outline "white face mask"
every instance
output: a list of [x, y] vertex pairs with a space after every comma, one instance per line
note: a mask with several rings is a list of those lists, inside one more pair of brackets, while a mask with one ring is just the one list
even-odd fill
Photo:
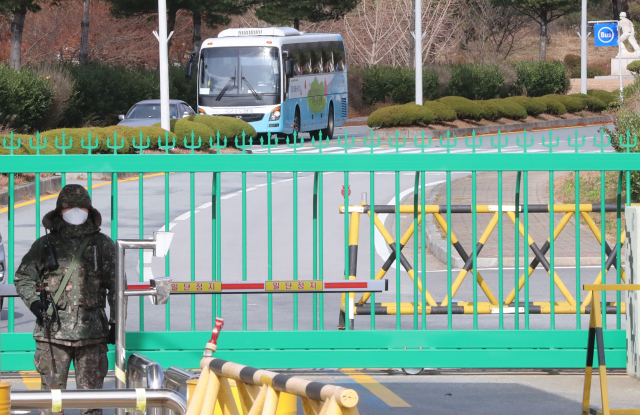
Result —
[[63, 219], [68, 223], [72, 225], [80, 225], [87, 221], [88, 216], [88, 212], [85, 211], [76, 207], [62, 213]]

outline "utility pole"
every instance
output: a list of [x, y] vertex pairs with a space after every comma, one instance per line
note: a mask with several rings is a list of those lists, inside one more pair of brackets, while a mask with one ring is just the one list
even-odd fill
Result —
[[583, 94], [587, 94], [587, 0], [582, 0], [581, 21], [581, 84], [581, 88], [580, 92]]
[[158, 0], [158, 14], [159, 32], [153, 32], [159, 43], [159, 63], [160, 85], [161, 115], [161, 128], [167, 131], [171, 130], [170, 129], [169, 88], [168, 65], [168, 42], [173, 32], [167, 37], [167, 23], [166, 0]]
[[422, 32], [421, 25], [422, 15], [421, 6], [422, 0], [415, 0], [415, 31], [414, 35], [415, 43], [415, 100], [417, 105], [423, 105], [422, 71]]

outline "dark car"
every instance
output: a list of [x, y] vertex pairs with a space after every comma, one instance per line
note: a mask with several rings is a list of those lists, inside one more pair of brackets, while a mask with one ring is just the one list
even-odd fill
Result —
[[[124, 115], [119, 116], [120, 121], [118, 125], [133, 127], [150, 126], [161, 122], [160, 107], [160, 100], [145, 100], [137, 103]], [[170, 115], [170, 119], [179, 119], [191, 115], [195, 115], [195, 111], [185, 102], [180, 100], [169, 100]]]

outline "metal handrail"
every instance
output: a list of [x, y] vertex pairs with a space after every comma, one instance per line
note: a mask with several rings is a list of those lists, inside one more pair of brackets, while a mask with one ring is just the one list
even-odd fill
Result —
[[[188, 397], [187, 381], [198, 378], [198, 376], [178, 367], [172, 366], [167, 369], [164, 373], [162, 385], [162, 389], [169, 389], [181, 394], [186, 397]], [[175, 415], [175, 413], [169, 409], [163, 409], [163, 415]]]
[[176, 391], [180, 393], [183, 391], [185, 396], [187, 395], [187, 381], [193, 379], [197, 379], [198, 376], [183, 369], [173, 366], [167, 369], [164, 373], [164, 376], [161, 388], [168, 389]]
[[[127, 359], [126, 382], [126, 388], [136, 388], [159, 389], [163, 387], [163, 369], [158, 363], [139, 353], [134, 353]], [[146, 377], [146, 385], [143, 383]]]
[[135, 389], [129, 389], [109, 390], [104, 389], [100, 390], [52, 390], [36, 391], [12, 391], [10, 396], [11, 410], [31, 410], [36, 409], [51, 410], [54, 404], [61, 409], [96, 409], [119, 408], [134, 408], [139, 407], [143, 394], [145, 406], [151, 408], [167, 408], [179, 415], [186, 415], [186, 399], [180, 394], [172, 390], [165, 389], [140, 391]]

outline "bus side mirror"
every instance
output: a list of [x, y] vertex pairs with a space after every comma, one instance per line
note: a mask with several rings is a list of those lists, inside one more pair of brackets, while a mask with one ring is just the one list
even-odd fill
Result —
[[197, 56], [197, 52], [192, 52], [190, 55], [188, 62], [186, 63], [185, 72], [185, 78], [189, 80], [193, 79], [192, 78], [192, 68]]
[[285, 62], [285, 74], [289, 77], [293, 76], [293, 59], [287, 59]]

